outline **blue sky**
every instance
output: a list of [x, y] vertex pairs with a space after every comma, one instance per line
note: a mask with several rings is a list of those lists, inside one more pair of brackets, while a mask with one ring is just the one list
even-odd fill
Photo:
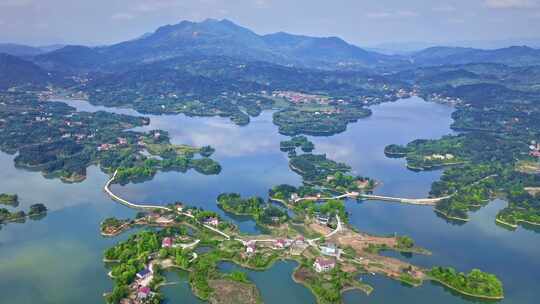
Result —
[[498, 40], [530, 38], [540, 38], [540, 0], [450, 0], [446, 1], [420, 0], [207, 0], [0, 0], [0, 41], [37, 45], [57, 43], [90, 44], [108, 44], [133, 38], [165, 24], [173, 24], [185, 19], [197, 21], [207, 18], [226, 18], [262, 34], [280, 31], [317, 36], [338, 36], [360, 46], [373, 46], [381, 43], [418, 42], [432, 42], [443, 44], [459, 41]]

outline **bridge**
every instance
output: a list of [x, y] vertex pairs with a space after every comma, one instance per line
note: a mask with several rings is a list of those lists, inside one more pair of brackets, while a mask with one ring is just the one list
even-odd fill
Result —
[[442, 197], [432, 198], [417, 198], [419, 199], [409, 198], [395, 197], [376, 195], [362, 194], [358, 192], [350, 192], [341, 195], [330, 197], [323, 197], [315, 196], [309, 197], [297, 198], [292, 201], [295, 203], [307, 200], [315, 201], [348, 198], [370, 200], [377, 200], [391, 202], [395, 202], [416, 205], [426, 205], [433, 206], [440, 201], [451, 197], [451, 195], [446, 196]]
[[153, 205], [135, 204], [128, 201], [116, 195], [110, 190], [110, 186], [116, 177], [118, 171], [116, 170], [111, 178], [106, 184], [104, 188], [104, 191], [114, 200], [128, 207], [133, 209], [146, 210], [164, 210], [170, 212], [175, 211], [165, 206]]
[[[148, 211], [159, 210], [163, 210], [169, 212], [174, 212], [187, 217], [194, 218], [192, 214], [187, 213], [178, 211], [167, 207], [158, 205], [154, 205], [136, 204], [128, 201], [120, 197], [115, 194], [110, 190], [110, 186], [115, 179], [118, 171], [117, 169], [109, 180], [104, 187], [104, 191], [114, 200], [130, 208], [135, 209]], [[213, 227], [206, 224], [202, 224], [202, 226], [218, 234], [219, 234], [228, 239], [232, 239], [229, 235], [223, 232], [218, 229]]]
[[362, 194], [357, 198], [368, 200], [378, 200], [382, 201], [402, 203], [406, 204], [419, 205], [428, 205], [433, 206], [440, 201], [451, 197], [451, 194], [443, 197], [431, 198], [421, 198], [417, 199], [409, 198], [393, 197], [376, 195]]

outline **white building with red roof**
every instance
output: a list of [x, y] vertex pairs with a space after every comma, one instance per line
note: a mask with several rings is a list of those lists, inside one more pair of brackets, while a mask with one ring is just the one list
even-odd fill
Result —
[[249, 254], [253, 254], [255, 252], [256, 248], [255, 242], [249, 242], [248, 244], [247, 242], [246, 249], [246, 253]]
[[151, 291], [149, 287], [145, 286], [138, 288], [137, 297], [139, 299], [145, 299], [150, 295]]
[[173, 245], [173, 239], [170, 237], [165, 237], [162, 241], [162, 248], [171, 248]]
[[319, 273], [328, 271], [333, 269], [334, 267], [335, 269], [336, 264], [335, 260], [331, 259], [326, 259], [321, 257], [317, 257], [313, 265], [314, 268], [316, 272], [320, 272]]

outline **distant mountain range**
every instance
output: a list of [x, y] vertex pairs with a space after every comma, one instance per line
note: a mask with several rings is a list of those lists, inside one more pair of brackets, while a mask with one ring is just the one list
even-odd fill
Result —
[[540, 50], [531, 48], [526, 46], [513, 46], [505, 48], [492, 50], [485, 50], [469, 48], [453, 47], [432, 47], [413, 54], [411, 58], [414, 64], [426, 66], [455, 64], [482, 63], [498, 63], [513, 66], [540, 65]]
[[34, 56], [52, 51], [64, 47], [64, 45], [52, 45], [48, 46], [36, 47], [18, 44], [8, 43], [0, 43], [0, 53], [23, 57], [30, 56]]
[[225, 56], [247, 60], [265, 61], [277, 64], [327, 69], [334, 69], [350, 67], [368, 68], [384, 65], [391, 65], [403, 63], [403, 58], [385, 55], [367, 51], [336, 37], [319, 38], [281, 33], [266, 35], [259, 35], [228, 20], [219, 20], [209, 19], [199, 23], [183, 21], [175, 25], [169, 25], [158, 28], [154, 33], [144, 35], [140, 38], [105, 47], [92, 48], [71, 46], [45, 54], [36, 57], [34, 61], [46, 67], [60, 67], [73, 66], [73, 55], [83, 61], [77, 63], [78, 67], [91, 69], [99, 67], [106, 67], [135, 62], [147, 62], [163, 60], [179, 56], [197, 55], [216, 56]]
[[[316, 70], [344, 72], [348, 71], [369, 72], [369, 78], [374, 78], [374, 71], [386, 74], [400, 71], [407, 75], [406, 71], [418, 68], [481, 63], [486, 64], [501, 64], [512, 67], [520, 67], [540, 65], [540, 50], [524, 46], [516, 46], [491, 50], [457, 47], [433, 47], [409, 54], [387, 55], [357, 47], [337, 37], [311, 37], [280, 32], [266, 35], [259, 35], [228, 20], [207, 19], [201, 22], [183, 21], [174, 25], [166, 25], [135, 39], [108, 46], [92, 47], [71, 45], [67, 46], [34, 47], [12, 44], [0, 44], [0, 53], [8, 54], [1, 57], [3, 68], [0, 72], [3, 84], [34, 83], [55, 79], [64, 74], [92, 73], [94, 80], [104, 73], [111, 79], [136, 81], [136, 71], [146, 71], [156, 77], [160, 75], [151, 72], [154, 68], [163, 71], [165, 75], [183, 78], [194, 76], [190, 81], [201, 81], [200, 77], [219, 77], [219, 81], [225, 81], [235, 75], [244, 81], [255, 82], [258, 86], [282, 81], [278, 75], [294, 84], [295, 77], [302, 77], [301, 83], [306, 84], [305, 80], [315, 76], [347, 83], [345, 75], [332, 76], [319, 74]], [[471, 71], [453, 70], [444, 72], [436, 77], [472, 81], [476, 77]], [[17, 76], [8, 77], [6, 68], [19, 72]], [[314, 77], [311, 81], [319, 83]], [[358, 79], [358, 73], [353, 78]]]
[[35, 87], [44, 87], [50, 82], [56, 82], [56, 74], [44, 70], [44, 69], [33, 63], [11, 55], [5, 54], [0, 54], [0, 90], [4, 90], [14, 86], [25, 85]]

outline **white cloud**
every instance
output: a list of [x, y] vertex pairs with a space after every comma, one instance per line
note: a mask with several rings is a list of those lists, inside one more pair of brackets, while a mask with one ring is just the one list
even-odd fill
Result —
[[416, 12], [412, 11], [399, 11], [395, 14], [398, 16], [403, 17], [416, 17], [420, 15]]
[[270, 4], [268, 0], [255, 0], [255, 6], [259, 8], [265, 8], [269, 7], [269, 3]]
[[461, 24], [465, 23], [465, 20], [461, 18], [451, 18], [447, 20], [449, 21], [447, 22], [457, 24]]
[[376, 12], [371, 12], [366, 14], [366, 17], [373, 19], [395, 18], [403, 18], [416, 17], [420, 15], [416, 12], [412, 11], [400, 10], [402, 11], [396, 11], [392, 12], [388, 11]]
[[153, 12], [171, 8], [181, 6], [181, 2], [180, 1], [172, 0], [143, 0], [135, 5], [133, 8], [134, 11], [143, 12]]
[[111, 19], [116, 20], [130, 20], [135, 18], [136, 17], [135, 15], [130, 13], [125, 13], [125, 12], [123, 13], [117, 13], [111, 16]]
[[446, 4], [447, 5], [443, 5], [435, 7], [431, 10], [438, 12], [452, 12], [456, 11], [456, 8], [454, 6]]
[[538, 6], [538, 1], [536, 0], [485, 0], [485, 5], [490, 8], [501, 9], [522, 8], [529, 8]]
[[25, 6], [31, 4], [32, 0], [0, 0], [0, 6], [5, 7], [18, 7]]
[[371, 13], [367, 13], [366, 15], [368, 18], [377, 19], [386, 18], [391, 17], [391, 14], [387, 12], [369, 12]]

